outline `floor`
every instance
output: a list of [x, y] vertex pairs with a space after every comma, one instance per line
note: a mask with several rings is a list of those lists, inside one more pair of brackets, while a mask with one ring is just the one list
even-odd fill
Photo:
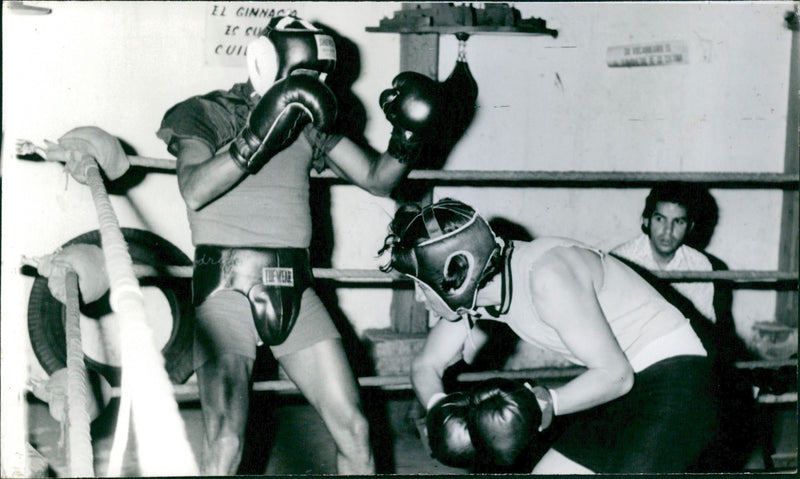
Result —
[[[317, 475], [336, 474], [334, 444], [319, 417], [299, 394], [254, 393], [243, 461], [238, 473], [244, 475]], [[429, 456], [407, 416], [414, 401], [410, 391], [385, 391], [367, 388], [363, 390], [365, 406], [374, 437], [373, 442], [378, 473], [404, 475], [466, 475], [468, 471], [444, 466]], [[30, 442], [49, 467], [35, 477], [70, 477], [64, 444], [65, 432], [57, 421], [51, 417], [46, 404], [30, 396], [28, 413], [29, 417]], [[113, 400], [92, 424], [95, 476], [100, 477], [106, 476], [117, 410], [117, 402]], [[190, 442], [196, 457], [200, 457], [200, 440], [202, 433], [202, 417], [198, 402], [181, 403], [181, 412]], [[135, 447], [129, 447], [124, 461], [122, 477], [136, 477], [140, 475], [137, 464]], [[777, 452], [784, 450], [794, 451], [794, 462], [783, 467], [776, 463], [778, 472], [796, 470], [796, 430], [788, 435], [795, 437], [795, 442], [785, 445], [777, 444]], [[763, 470], [760, 451], [754, 451], [744, 470], [751, 472]], [[787, 410], [787, 424], [797, 424], [795, 412]]]
[[[252, 475], [323, 474], [336, 474], [334, 444], [318, 415], [299, 395], [258, 393], [254, 396], [247, 442], [239, 474]], [[372, 425], [376, 463], [379, 473], [407, 475], [464, 475], [467, 471], [443, 466], [428, 455], [406, 416], [412, 402], [408, 391], [377, 391], [373, 393], [365, 392], [365, 400]], [[29, 411], [30, 442], [49, 464], [49, 471], [43, 474], [52, 477], [69, 477], [62, 428], [50, 415], [46, 404], [31, 398]], [[116, 409], [116, 403], [112, 401], [100, 417], [92, 423], [92, 434], [96, 477], [104, 476], [108, 466], [108, 458], [112, 443]], [[181, 404], [181, 412], [195, 456], [199, 458], [202, 418], [198, 403]], [[139, 475], [136, 463], [135, 448], [129, 448], [124, 461], [122, 476], [131, 477]]]

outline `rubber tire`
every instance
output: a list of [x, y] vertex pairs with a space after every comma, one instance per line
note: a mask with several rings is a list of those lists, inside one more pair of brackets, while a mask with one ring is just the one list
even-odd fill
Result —
[[[165, 273], [157, 278], [140, 278], [141, 285], [156, 286], [164, 293], [172, 311], [173, 321], [171, 336], [162, 350], [168, 375], [173, 384], [183, 384], [192, 375], [193, 313], [191, 302], [191, 278], [170, 277]], [[45, 277], [37, 276], [32, 287], [28, 304], [28, 330], [35, 357], [49, 375], [66, 366], [66, 342], [65, 333], [66, 307], [51, 295]], [[178, 248], [163, 238], [148, 231], [131, 228], [121, 228], [134, 264], [143, 264], [158, 268], [169, 266], [191, 266], [193, 261]], [[119, 386], [121, 370], [116, 366], [100, 363], [87, 357], [85, 361], [88, 368], [101, 374], [113, 386]], [[101, 245], [100, 230], [94, 230], [78, 236], [62, 245], [85, 244]], [[110, 311], [107, 293], [104, 297], [88, 305], [81, 304], [82, 313], [92, 317], [92, 311], [100, 310]]]

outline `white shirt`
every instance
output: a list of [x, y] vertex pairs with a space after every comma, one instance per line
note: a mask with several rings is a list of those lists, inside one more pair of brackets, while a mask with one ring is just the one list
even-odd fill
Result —
[[[648, 236], [643, 233], [636, 238], [614, 248], [611, 252], [649, 270], [680, 271], [712, 271], [712, 266], [707, 257], [697, 250], [686, 245], [681, 245], [665, 268], [661, 268], [655, 260]], [[714, 286], [712, 282], [673, 282], [672, 287], [692, 302], [697, 310], [712, 322], [717, 322], [713, 306]]]

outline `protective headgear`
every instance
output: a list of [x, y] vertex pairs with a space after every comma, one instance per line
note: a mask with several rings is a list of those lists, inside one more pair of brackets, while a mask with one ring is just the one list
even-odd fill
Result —
[[[424, 290], [429, 301], [433, 301], [432, 308], [446, 319], [452, 321], [460, 319], [462, 312], [475, 309], [479, 282], [491, 259], [500, 249], [499, 241], [485, 220], [469, 206], [456, 200], [444, 200], [426, 207], [410, 221], [401, 235], [400, 245], [407, 231], [414, 225], [421, 221], [429, 237], [414, 246], [406, 248], [394, 246], [392, 256], [392, 264], [393, 268], [411, 277], [420, 288]], [[454, 289], [445, 290], [442, 286], [444, 280], [449, 277], [448, 270], [455, 258], [461, 258], [467, 263], [467, 270], [464, 281]], [[463, 217], [465, 221], [459, 227], [446, 233], [442, 231], [436, 213], [445, 211], [451, 214]]]
[[256, 92], [262, 96], [275, 82], [288, 76], [295, 70], [313, 70], [325, 75], [334, 69], [336, 61], [336, 50], [333, 38], [314, 26], [309, 21], [289, 16], [274, 17], [260, 36], [248, 45], [246, 55], [250, 80]]

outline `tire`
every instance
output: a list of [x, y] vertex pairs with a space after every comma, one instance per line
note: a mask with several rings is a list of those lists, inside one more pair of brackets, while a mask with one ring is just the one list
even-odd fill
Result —
[[[171, 277], [165, 273], [157, 278], [140, 278], [140, 285], [158, 287], [168, 302], [173, 321], [170, 336], [162, 350], [168, 375], [173, 384], [183, 384], [192, 375], [193, 314], [191, 302], [191, 279]], [[35, 356], [46, 372], [50, 374], [66, 366], [66, 342], [64, 326], [66, 317], [66, 307], [51, 295], [45, 277], [37, 276], [34, 281], [28, 304], [28, 331]], [[159, 236], [148, 231], [130, 228], [121, 228], [133, 263], [148, 265], [162, 271], [165, 266], [192, 266], [192, 261], [180, 249]], [[87, 356], [85, 360], [88, 369], [98, 372], [113, 386], [119, 386], [121, 370], [118, 366], [103, 363], [93, 360]], [[91, 304], [81, 304], [81, 315], [96, 318], [111, 311], [107, 294]], [[63, 245], [80, 244], [101, 245], [100, 231], [94, 230], [78, 236]]]

